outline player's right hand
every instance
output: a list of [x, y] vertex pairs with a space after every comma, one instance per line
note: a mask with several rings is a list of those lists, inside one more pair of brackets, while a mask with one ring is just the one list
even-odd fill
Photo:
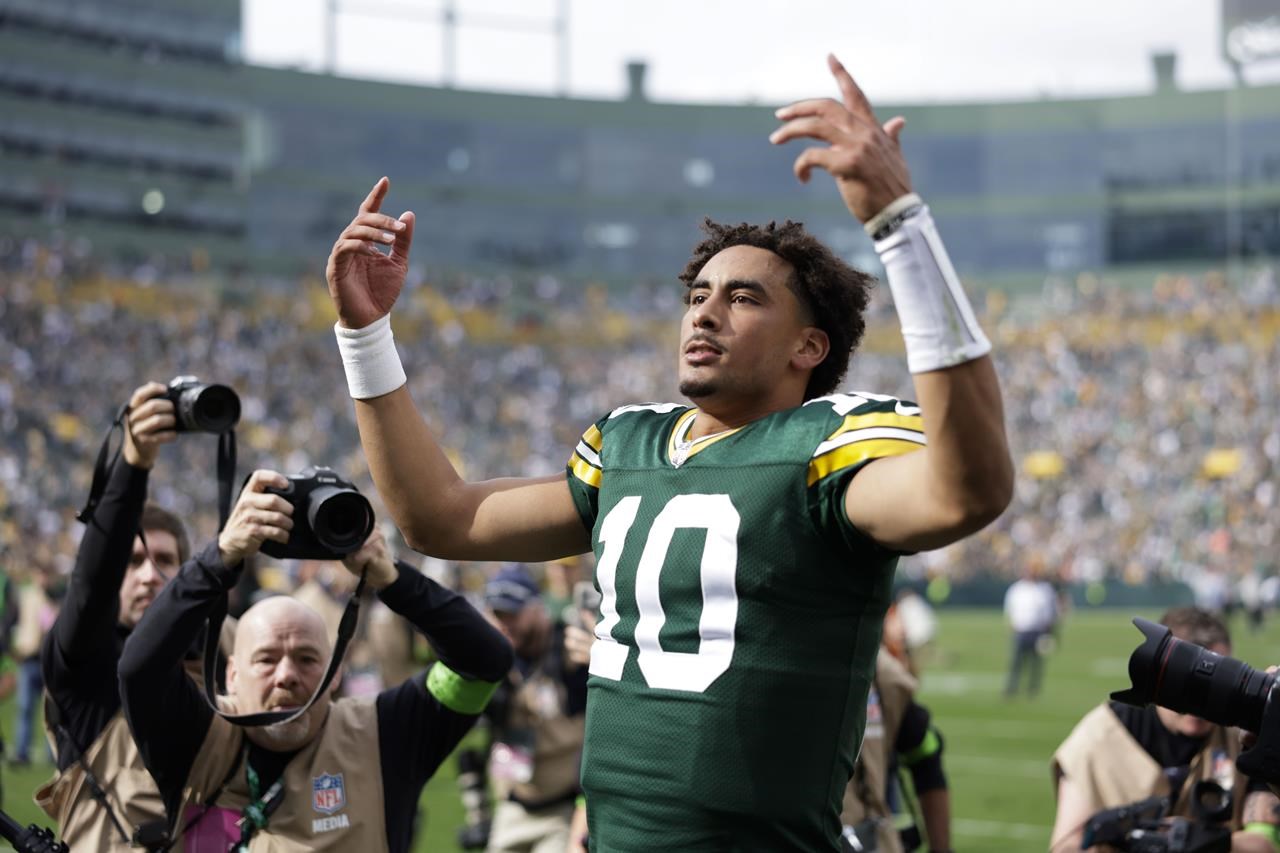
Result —
[[[389, 313], [404, 284], [415, 219], [412, 211], [406, 211], [397, 219], [378, 212], [390, 186], [388, 178], [382, 177], [361, 204], [356, 216], [338, 238], [328, 259], [326, 275], [330, 295], [336, 307], [341, 325], [353, 329], [363, 328]], [[382, 254], [378, 246], [390, 246], [390, 254]]]
[[278, 472], [262, 469], [253, 471], [232, 510], [226, 524], [218, 537], [219, 554], [223, 565], [230, 567], [257, 553], [267, 539], [287, 544], [293, 524], [292, 518], [293, 506], [282, 496], [267, 492], [267, 488], [285, 489], [289, 484], [287, 478]]
[[166, 386], [156, 382], [149, 382], [136, 389], [130, 397], [122, 453], [128, 463], [136, 468], [150, 469], [154, 466], [161, 444], [172, 442], [176, 438], [174, 406], [165, 396]]

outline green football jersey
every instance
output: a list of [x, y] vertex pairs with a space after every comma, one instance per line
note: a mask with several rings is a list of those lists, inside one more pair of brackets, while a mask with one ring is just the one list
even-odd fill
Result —
[[583, 522], [592, 532], [602, 616], [592, 650], [582, 780], [587, 795], [593, 850], [835, 850], [838, 842], [840, 801], [857, 753], [897, 555], [871, 542], [848, 522], [843, 503], [845, 488], [856, 470], [876, 458], [912, 452], [926, 443], [918, 408], [893, 398], [862, 393], [820, 398], [719, 434], [688, 441], [698, 411], [679, 404], [623, 406], [588, 428], [568, 464], [568, 481]]

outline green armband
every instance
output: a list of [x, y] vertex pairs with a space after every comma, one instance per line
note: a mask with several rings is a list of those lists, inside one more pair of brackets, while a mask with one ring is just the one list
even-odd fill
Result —
[[1275, 848], [1280, 849], [1280, 827], [1274, 824], [1263, 822], [1252, 822], [1244, 826], [1242, 831], [1263, 836], [1269, 840]]
[[481, 713], [498, 687], [498, 683], [493, 683], [466, 679], [451, 670], [441, 662], [437, 662], [431, 668], [427, 676], [426, 685], [428, 692], [446, 707], [458, 713], [473, 715]]
[[903, 763], [907, 766], [911, 766], [937, 753], [941, 747], [941, 741], [935, 730], [931, 726], [927, 731], [926, 736], [918, 746], [901, 756]]
[[579, 794], [575, 799], [575, 808], [586, 808], [587, 800], [585, 794]]

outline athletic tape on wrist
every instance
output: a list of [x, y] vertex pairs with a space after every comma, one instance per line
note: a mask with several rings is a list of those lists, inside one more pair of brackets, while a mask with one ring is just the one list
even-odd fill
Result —
[[388, 314], [361, 329], [351, 329], [335, 324], [335, 333], [342, 359], [351, 397], [355, 399], [368, 399], [384, 395], [406, 384], [407, 378], [396, 350]]
[[912, 373], [928, 372], [958, 365], [981, 357], [991, 351], [991, 345], [978, 323], [927, 207], [922, 205], [918, 213], [907, 218], [891, 235], [874, 245], [885, 268], [906, 346], [908, 367]]

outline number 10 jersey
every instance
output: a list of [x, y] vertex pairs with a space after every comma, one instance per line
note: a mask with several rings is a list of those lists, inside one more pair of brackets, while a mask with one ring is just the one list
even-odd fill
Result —
[[588, 429], [569, 462], [568, 482], [583, 523], [591, 530], [603, 605], [592, 652], [582, 778], [589, 804], [594, 850], [741, 849], [733, 827], [768, 826], [773, 841], [759, 839], [760, 849], [836, 849], [841, 798], [856, 757], [897, 555], [872, 543], [848, 522], [843, 503], [845, 488], [857, 469], [877, 458], [919, 450], [925, 441], [918, 408], [881, 395], [853, 394], [821, 398], [729, 431], [690, 441], [697, 410], [676, 404], [623, 406]]

